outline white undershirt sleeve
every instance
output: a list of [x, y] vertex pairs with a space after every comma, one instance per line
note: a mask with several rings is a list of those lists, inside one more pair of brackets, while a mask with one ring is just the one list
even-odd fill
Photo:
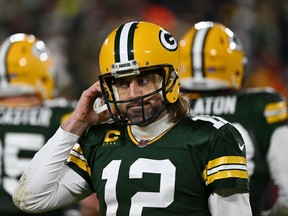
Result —
[[70, 151], [79, 138], [80, 137], [65, 131], [60, 127], [57, 131], [39, 151], [35, 155], [21, 177], [15, 191], [14, 190], [13, 199], [15, 205], [25, 212], [38, 213], [53, 210], [73, 203], [91, 194], [92, 192], [87, 182], [73, 170], [64, 164], [65, 161], [69, 155]]
[[252, 216], [252, 211], [250, 206], [249, 197], [249, 193], [238, 193], [228, 196], [224, 197], [216, 193], [212, 193], [214, 194], [211, 194], [208, 201], [209, 207], [210, 212], [212, 216], [224, 216], [222, 215], [229, 216]]
[[267, 159], [271, 176], [275, 185], [278, 187], [278, 197], [274, 205], [271, 209], [267, 211], [262, 213], [262, 215], [273, 216], [288, 216], [288, 171], [287, 167], [288, 161], [288, 126], [286, 125], [276, 129], [273, 134], [271, 138], [270, 147], [267, 155]]

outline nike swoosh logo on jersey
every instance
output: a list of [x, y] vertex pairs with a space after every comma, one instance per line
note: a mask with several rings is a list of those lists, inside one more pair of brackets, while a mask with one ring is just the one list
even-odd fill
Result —
[[238, 145], [241, 151], [243, 151], [245, 146], [244, 143], [242, 146], [239, 142]]

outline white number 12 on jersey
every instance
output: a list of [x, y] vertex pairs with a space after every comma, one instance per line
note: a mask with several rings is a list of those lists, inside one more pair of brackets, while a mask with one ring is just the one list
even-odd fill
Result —
[[[175, 182], [176, 169], [169, 159], [163, 160], [156, 160], [141, 158], [139, 158], [131, 165], [129, 173], [129, 178], [132, 179], [142, 178], [143, 173], [153, 173], [161, 175], [159, 192], [137, 192], [131, 199], [131, 206], [129, 215], [137, 216], [137, 215], [141, 216], [142, 211], [144, 207], [153, 207], [164, 208], [171, 204], [174, 200]], [[118, 178], [121, 160], [112, 160], [103, 170], [102, 179], [107, 180], [105, 188], [105, 200], [107, 207], [106, 215], [116, 215], [118, 204], [116, 193], [116, 186]]]

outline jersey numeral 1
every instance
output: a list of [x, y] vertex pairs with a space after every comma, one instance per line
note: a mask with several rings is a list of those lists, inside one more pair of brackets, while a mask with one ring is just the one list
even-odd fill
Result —
[[[131, 165], [129, 173], [129, 179], [139, 179], [143, 177], [143, 173], [155, 173], [161, 175], [159, 192], [137, 192], [131, 199], [131, 205], [129, 215], [137, 216], [141, 216], [142, 211], [144, 207], [164, 208], [171, 204], [174, 200], [176, 168], [169, 159], [163, 160], [156, 160], [141, 158], [139, 158]], [[102, 179], [107, 180], [105, 187], [105, 200], [107, 207], [106, 215], [116, 215], [118, 206], [118, 203], [116, 193], [116, 186], [118, 179], [121, 162], [121, 160], [112, 160], [103, 170]]]

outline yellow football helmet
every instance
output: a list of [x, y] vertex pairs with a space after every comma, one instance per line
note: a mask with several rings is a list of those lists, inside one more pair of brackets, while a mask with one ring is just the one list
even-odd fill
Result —
[[[138, 21], [134, 21], [122, 25], [111, 32], [102, 45], [100, 52], [99, 62], [101, 74], [99, 77], [100, 83], [102, 90], [103, 98], [107, 105], [111, 114], [111, 107], [115, 107], [117, 111], [117, 114], [113, 115], [114, 120], [120, 123], [127, 122], [126, 116], [122, 116], [120, 110], [116, 108], [118, 104], [139, 100], [143, 103], [144, 98], [151, 96], [153, 94], [161, 94], [164, 104], [164, 108], [169, 103], [175, 103], [179, 96], [179, 90], [180, 86], [178, 77], [178, 73], [180, 66], [180, 53], [177, 42], [170, 33], [159, 26], [150, 22]], [[114, 91], [111, 82], [111, 80], [127, 76], [133, 76], [145, 73], [155, 73], [156, 71], [161, 73], [162, 79], [161, 85], [157, 91], [144, 96], [132, 99], [128, 101], [120, 101]], [[143, 122], [149, 121], [143, 116]]]
[[54, 84], [55, 69], [52, 63], [51, 57], [44, 42], [38, 39], [33, 35], [18, 33], [12, 35], [3, 42], [0, 49], [0, 97], [37, 94], [43, 99], [51, 99], [56, 95], [55, 82]]
[[247, 61], [241, 42], [235, 34], [230, 29], [219, 23], [207, 21], [203, 22], [198, 22], [186, 32], [180, 41], [181, 65], [181, 69], [179, 75], [181, 82], [181, 88], [184, 90], [204, 90], [229, 89], [240, 89], [242, 86], [245, 65]]

